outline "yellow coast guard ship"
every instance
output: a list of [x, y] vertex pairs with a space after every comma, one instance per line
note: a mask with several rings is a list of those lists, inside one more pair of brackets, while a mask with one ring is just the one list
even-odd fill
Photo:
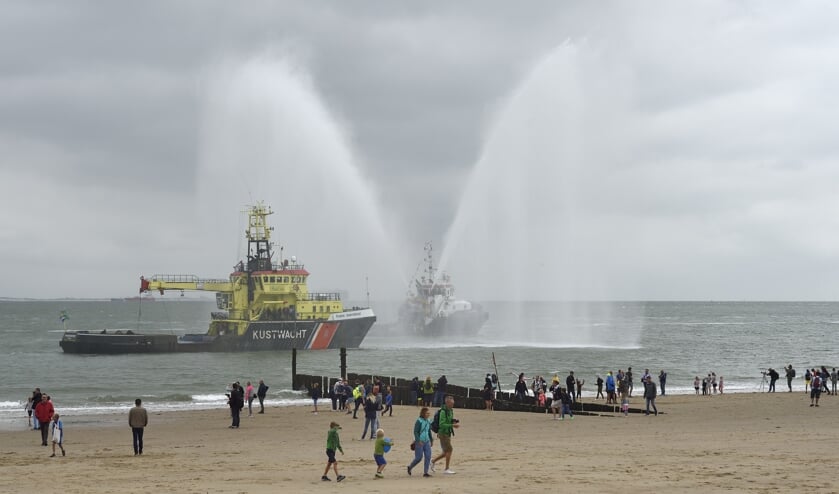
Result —
[[227, 279], [200, 278], [193, 275], [155, 275], [150, 278], [140, 277], [140, 294], [155, 290], [162, 295], [168, 290], [213, 291], [216, 295], [217, 312], [213, 312], [207, 334], [188, 334], [181, 336], [162, 334], [141, 334], [130, 331], [66, 331], [60, 345], [66, 353], [116, 353], [214, 351], [253, 351], [257, 350], [357, 348], [377, 319], [370, 308], [345, 309], [339, 293], [310, 292], [308, 288], [309, 272], [294, 257], [274, 263], [271, 239], [273, 228], [268, 226], [267, 217], [273, 213], [268, 206], [260, 203], [247, 209], [248, 227], [245, 233], [248, 246], [247, 258], [237, 264]]

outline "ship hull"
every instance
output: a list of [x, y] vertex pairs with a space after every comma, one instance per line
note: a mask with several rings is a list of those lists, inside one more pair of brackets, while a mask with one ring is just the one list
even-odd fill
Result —
[[377, 318], [370, 309], [348, 313], [335, 314], [328, 320], [262, 321], [250, 323], [245, 333], [240, 336], [229, 335], [215, 336], [189, 334], [182, 336], [159, 334], [127, 334], [123, 332], [106, 332], [102, 333], [79, 331], [65, 333], [59, 344], [65, 353], [88, 354], [163, 353], [188, 352], [214, 352], [269, 351], [300, 349], [358, 348]]
[[468, 311], [456, 311], [445, 317], [436, 317], [426, 321], [424, 315], [416, 313], [404, 318], [401, 324], [420, 336], [432, 338], [458, 338], [476, 336], [488, 318], [488, 314], [481, 310], [470, 310]]

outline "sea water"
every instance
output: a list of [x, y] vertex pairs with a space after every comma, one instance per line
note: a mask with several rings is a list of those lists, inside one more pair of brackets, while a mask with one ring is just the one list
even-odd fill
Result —
[[[693, 378], [713, 372], [725, 378], [726, 392], [755, 392], [761, 390], [762, 372], [772, 366], [782, 375], [777, 391], [786, 391], [783, 367], [791, 363], [797, 371], [796, 388], [802, 392], [805, 367], [839, 365], [839, 351], [832, 339], [839, 320], [839, 302], [603, 302], [593, 303], [533, 302], [519, 303], [498, 302], [482, 304], [491, 316], [476, 338], [430, 340], [397, 333], [393, 322], [398, 304], [372, 303], [380, 318], [359, 349], [348, 349], [348, 371], [407, 378], [446, 375], [450, 383], [474, 387], [482, 386], [486, 373], [498, 373], [503, 390], [511, 388], [518, 373], [549, 378], [556, 374], [562, 379], [571, 371], [584, 382], [583, 397], [593, 397], [596, 375], [632, 367], [636, 382], [646, 367], [656, 377], [662, 369], [667, 373], [667, 393], [693, 393]], [[225, 388], [233, 381], [257, 383], [262, 378], [270, 387], [267, 405], [302, 405], [310, 402], [303, 393], [291, 390], [291, 352], [214, 353], [126, 355], [65, 355], [58, 345], [64, 328], [58, 317], [63, 310], [69, 315], [68, 328], [82, 330], [129, 329], [133, 331], [206, 332], [213, 303], [206, 301], [163, 301], [150, 302], [104, 301], [0, 301], [0, 429], [24, 429], [26, 425], [25, 400], [36, 386], [51, 395], [57, 411], [76, 423], [103, 421], [102, 414], [126, 412], [138, 396], [151, 411], [226, 408]], [[337, 376], [341, 373], [338, 350], [298, 352], [298, 373]]]

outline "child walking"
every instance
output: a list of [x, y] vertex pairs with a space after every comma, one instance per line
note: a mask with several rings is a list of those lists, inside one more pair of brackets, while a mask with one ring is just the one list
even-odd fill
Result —
[[53, 417], [52, 426], [52, 453], [50, 457], [56, 457], [56, 444], [60, 449], [63, 456], [67, 455], [63, 446], [63, 423], [60, 419], [60, 415], [56, 412]]
[[374, 455], [373, 455], [377, 465], [377, 471], [375, 475], [376, 480], [384, 477], [383, 472], [387, 464], [387, 463], [384, 457], [385, 450], [385, 446], [392, 446], [393, 442], [385, 439], [383, 429], [378, 429], [376, 432], [376, 439], [374, 447]]
[[325, 470], [322, 477], [321, 481], [332, 481], [327, 475], [331, 465], [337, 477], [337, 481], [340, 482], [345, 479], [345, 476], [339, 474], [337, 461], [335, 457], [336, 450], [340, 451], [343, 456], [344, 452], [341, 446], [338, 431], [342, 428], [337, 422], [331, 422], [327, 438], [326, 453], [328, 458]]

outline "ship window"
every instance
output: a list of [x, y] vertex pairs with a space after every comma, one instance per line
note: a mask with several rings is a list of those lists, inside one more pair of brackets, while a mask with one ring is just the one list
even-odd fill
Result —
[[286, 276], [283, 281], [285, 282], [283, 283], [287, 283], [289, 282], [289, 278], [290, 277]]
[[263, 276], [262, 279], [262, 281], [266, 283], [268, 282], [268, 278], [267, 276]]
[[272, 276], [268, 279], [271, 280], [268, 282], [272, 283], [275, 283], [275, 278], [276, 277]]

